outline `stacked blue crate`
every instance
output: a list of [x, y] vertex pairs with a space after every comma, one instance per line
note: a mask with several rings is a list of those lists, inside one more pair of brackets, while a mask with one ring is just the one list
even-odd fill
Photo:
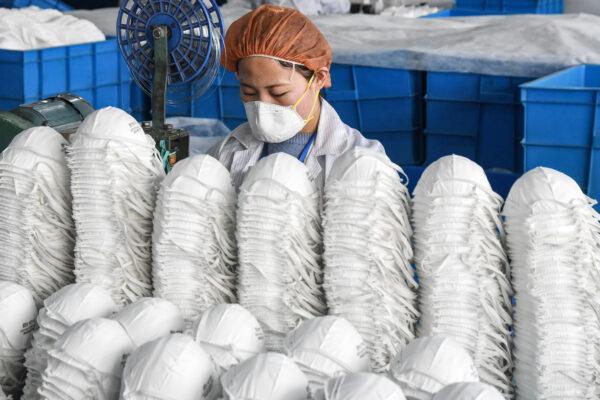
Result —
[[540, 166], [557, 169], [573, 178], [590, 197], [600, 200], [600, 65], [582, 65], [565, 70], [529, 83], [522, 86], [522, 99], [525, 109], [524, 161], [525, 171]]
[[564, 0], [456, 0], [455, 6], [455, 10], [460, 11], [487, 14], [524, 14], [528, 13], [537, 14], [544, 14], [563, 13], [564, 5]]
[[447, 154], [458, 154], [469, 158], [479, 163], [485, 169], [495, 168], [516, 172], [522, 171], [522, 151], [521, 140], [523, 136], [522, 117], [523, 113], [520, 101], [519, 85], [532, 79], [527, 78], [507, 77], [460, 73], [428, 72], [426, 84], [426, 116], [425, 131], [426, 163], [430, 163]]
[[49, 8], [56, 9], [63, 11], [70, 10], [73, 8], [71, 6], [59, 0], [0, 0], [0, 7], [9, 8], [20, 8], [32, 6], [36, 6], [45, 9]]
[[9, 110], [21, 104], [30, 103], [63, 92], [69, 92], [82, 96], [98, 108], [109, 106], [119, 107], [130, 112], [131, 78], [125, 62], [122, 58], [115, 37], [100, 42], [26, 51], [0, 50], [0, 76], [7, 77], [0, 86], [0, 110]]
[[[346, 124], [361, 131], [366, 137], [380, 141], [393, 161], [400, 164], [417, 164], [423, 162], [423, 153], [422, 118], [423, 74], [415, 71], [334, 64], [331, 69], [333, 87], [323, 91], [323, 95], [332, 105]], [[239, 94], [239, 83], [234, 74], [226, 72], [220, 83], [199, 99], [184, 104], [170, 104], [167, 108], [167, 116], [185, 116], [221, 119], [231, 130], [247, 120]], [[134, 115], [139, 118], [149, 119], [149, 101], [146, 97], [134, 107]]]

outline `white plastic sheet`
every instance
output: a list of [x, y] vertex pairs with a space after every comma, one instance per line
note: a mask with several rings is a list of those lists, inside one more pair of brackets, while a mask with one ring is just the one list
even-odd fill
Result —
[[0, 196], [3, 205], [0, 209], [0, 280], [9, 280], [24, 286], [32, 292], [37, 304], [41, 305], [42, 301], [51, 294], [74, 280], [73, 267], [74, 227], [71, 212], [70, 178], [65, 159], [64, 148], [68, 142], [57, 132], [50, 127], [34, 127], [26, 130], [17, 135], [3, 152], [0, 158]]
[[137, 121], [120, 109], [107, 107], [90, 114], [71, 137], [71, 143], [67, 150], [67, 159], [71, 174], [71, 189], [73, 196], [73, 217], [75, 221], [77, 239], [75, 249], [75, 280], [99, 285], [110, 291], [116, 304], [127, 304], [141, 297], [151, 295], [151, 246], [152, 220], [158, 186], [165, 174], [153, 139], [144, 133]]
[[229, 173], [219, 161], [207, 155], [197, 155], [178, 162], [162, 182], [157, 201], [154, 217], [153, 246], [153, 282], [155, 296], [170, 300], [180, 308], [189, 330], [204, 310], [215, 304], [235, 302], [235, 271], [237, 264], [237, 251], [235, 239], [235, 205], [236, 197]]
[[359, 333], [350, 322], [342, 318], [333, 316], [324, 316], [302, 322], [297, 328], [288, 333], [285, 344], [286, 353], [302, 370], [309, 380], [309, 393], [314, 396], [323, 386], [328, 379], [337, 376], [350, 373], [369, 371], [369, 357], [366, 345]]
[[355, 373], [332, 378], [326, 382], [322, 399], [327, 400], [404, 400], [406, 399], [400, 387], [383, 375], [368, 373]]
[[239, 303], [251, 312], [260, 322], [266, 337], [267, 350], [282, 351], [285, 335], [303, 320], [324, 314], [326, 309], [321, 287], [322, 277], [321, 257], [322, 253], [319, 206], [319, 194], [314, 184], [310, 180], [305, 165], [292, 156], [282, 153], [275, 153], [260, 160], [248, 173], [241, 187], [238, 199], [237, 222], [236, 230], [237, 234], [239, 263], [238, 276], [238, 293]]
[[217, 369], [210, 357], [191, 337], [179, 334], [165, 336], [142, 346], [135, 350], [127, 359], [123, 373], [121, 393], [120, 400], [216, 400], [220, 391]]
[[266, 351], [264, 334], [258, 321], [251, 313], [238, 304], [220, 304], [209, 308], [203, 313], [195, 329], [194, 335], [195, 339], [212, 358], [219, 368], [221, 373], [253, 356]]
[[446, 386], [433, 397], [433, 400], [502, 400], [506, 398], [492, 386], [481, 383], [472, 382], [470, 383], [456, 383]]
[[127, 355], [133, 351], [135, 346], [125, 330], [117, 321], [103, 318], [94, 318], [79, 322], [73, 325], [57, 340], [53, 349], [48, 351], [48, 365], [43, 374], [43, 381], [39, 391], [41, 397], [45, 400], [77, 399], [84, 400], [106, 400], [118, 398], [124, 361]]
[[104, 35], [92, 22], [67, 15], [63, 15], [60, 11], [52, 9], [40, 9], [36, 7], [28, 7], [26, 8], [0, 8], [0, 49], [13, 50], [28, 50], [101, 41], [106, 40]]
[[430, 400], [433, 395], [449, 384], [460, 382], [478, 382], [479, 378], [472, 358], [460, 345], [451, 339], [438, 336], [430, 336], [417, 339], [408, 344], [396, 357], [392, 362], [389, 375], [391, 379], [398, 383], [409, 400]]
[[414, 191], [413, 206], [414, 243], [416, 268], [419, 279], [419, 298], [421, 317], [418, 330], [420, 336], [447, 336], [461, 344], [473, 357], [482, 381], [496, 387], [509, 398], [512, 392], [510, 372], [512, 368], [510, 332], [511, 324], [511, 298], [512, 290], [509, 280], [508, 260], [502, 246], [503, 230], [500, 218], [501, 198], [493, 192], [482, 168], [466, 158], [452, 155], [444, 157], [431, 164], [424, 172]]
[[253, 357], [233, 367], [221, 377], [221, 382], [224, 400], [307, 400], [307, 391], [308, 381], [302, 372], [292, 360], [280, 353], [268, 352]]
[[517, 397], [522, 400], [541, 400], [557, 398], [597, 399], [600, 392], [600, 374], [600, 319], [598, 315], [600, 283], [600, 215], [591, 207], [596, 203], [585, 196], [575, 181], [560, 172], [546, 168], [536, 168], [523, 175], [512, 187], [503, 210], [515, 293], [515, 348], [514, 353], [515, 363], [514, 378]]
[[25, 377], [24, 373], [23, 356], [30, 343], [32, 334], [35, 328], [35, 320], [37, 313], [37, 308], [30, 292], [25, 288], [12, 282], [0, 281], [0, 389], [6, 393], [12, 394], [20, 389]]
[[143, 298], [133, 303], [126, 306], [112, 317], [121, 324], [135, 345], [137, 347], [166, 335], [173, 333], [182, 332], [184, 328], [184, 321], [181, 313], [177, 306], [167, 300], [156, 298]]
[[409, 341], [414, 338], [414, 326], [418, 313], [416, 307], [416, 282], [411, 264], [412, 258], [409, 193], [399, 174], [403, 172], [384, 155], [358, 148], [347, 152], [335, 161], [325, 187], [325, 199], [323, 223], [325, 252], [324, 257], [325, 268], [324, 287], [330, 314], [340, 316], [351, 322], [358, 330], [367, 344], [373, 371], [380, 372], [387, 370], [391, 358]]
[[74, 323], [91, 318], [106, 317], [118, 310], [109, 293], [100, 287], [89, 284], [80, 283], [66, 286], [53, 294], [44, 301], [44, 308], [39, 312], [37, 320], [38, 330], [34, 332], [31, 346], [25, 354], [25, 365], [27, 369], [27, 377], [21, 400], [42, 400], [37, 390], [42, 384], [42, 375], [47, 365], [47, 351], [51, 349], [58, 338]]

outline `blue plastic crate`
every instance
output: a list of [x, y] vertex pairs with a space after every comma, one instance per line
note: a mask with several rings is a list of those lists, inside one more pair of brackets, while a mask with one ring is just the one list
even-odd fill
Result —
[[71, 6], [59, 0], [0, 0], [0, 7], [9, 8], [20, 8], [32, 6], [36, 6], [40, 8], [47, 9], [49, 8], [61, 10], [62, 11], [70, 10], [73, 8]]
[[[415, 164], [423, 162], [422, 110], [423, 76], [420, 72], [392, 69], [334, 64], [331, 70], [333, 87], [324, 91], [322, 95], [331, 103], [345, 123], [361, 131], [364, 136], [381, 141], [393, 161], [402, 164]], [[167, 116], [186, 116], [221, 119], [231, 130], [246, 121], [245, 111], [239, 95], [239, 83], [234, 74], [226, 72], [220, 84], [213, 88], [199, 99], [188, 103], [167, 106]], [[134, 106], [137, 115], [143, 115], [145, 119], [149, 119], [149, 102], [147, 98]]]
[[498, 168], [516, 172], [522, 171], [522, 149], [521, 142], [523, 135], [522, 117], [523, 112], [519, 97], [519, 85], [532, 79], [527, 78], [505, 77], [474, 74], [428, 72], [426, 87], [426, 116], [425, 133], [426, 163], [430, 163], [445, 155], [456, 154], [467, 157], [477, 162], [485, 169]]
[[97, 108], [108, 106], [116, 106], [130, 112], [131, 79], [128, 68], [121, 56], [115, 37], [102, 42], [58, 47], [39, 50], [22, 51], [0, 50], [0, 76], [7, 77], [0, 86], [0, 110], [9, 110], [21, 104], [33, 102], [63, 92], [72, 92], [85, 98]]
[[600, 195], [600, 65], [582, 65], [565, 70], [529, 83], [522, 86], [522, 99], [525, 109], [524, 165], [526, 170], [541, 166], [550, 167], [565, 173], [573, 178], [589, 196], [598, 199]]
[[532, 13], [539, 14], [562, 13], [564, 8], [564, 0], [456, 0], [455, 7], [456, 10], [477, 11], [489, 12], [495, 14], [513, 14]]

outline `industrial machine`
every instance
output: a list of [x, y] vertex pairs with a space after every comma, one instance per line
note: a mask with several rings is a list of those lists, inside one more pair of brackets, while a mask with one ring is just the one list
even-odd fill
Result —
[[189, 146], [189, 135], [184, 131], [176, 129], [165, 123], [166, 106], [167, 102], [179, 103], [189, 101], [202, 95], [213, 83], [219, 73], [219, 65], [220, 53], [223, 46], [223, 27], [222, 18], [215, 0], [122, 0], [117, 20], [117, 34], [121, 51], [137, 84], [151, 97], [152, 121], [143, 124], [144, 130], [154, 138], [160, 149], [164, 165], [167, 170], [178, 160], [188, 156]]

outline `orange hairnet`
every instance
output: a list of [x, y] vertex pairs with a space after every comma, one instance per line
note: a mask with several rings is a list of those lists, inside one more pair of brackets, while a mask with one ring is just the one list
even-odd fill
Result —
[[[323, 66], [329, 68], [332, 62], [332, 51], [326, 39], [318, 29], [306, 16], [294, 9], [271, 5], [264, 5], [234, 21], [227, 31], [225, 39], [225, 50], [221, 58], [221, 62], [226, 69], [236, 73], [238, 61], [244, 58], [255, 55], [265, 55], [301, 64], [314, 72]], [[324, 87], [331, 87], [329, 77]]]

